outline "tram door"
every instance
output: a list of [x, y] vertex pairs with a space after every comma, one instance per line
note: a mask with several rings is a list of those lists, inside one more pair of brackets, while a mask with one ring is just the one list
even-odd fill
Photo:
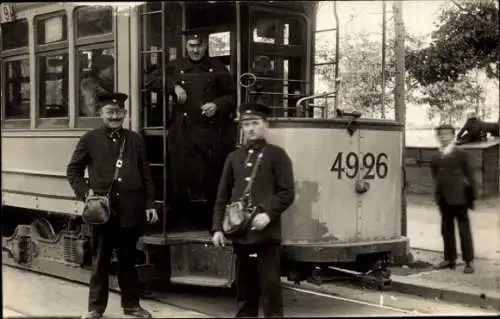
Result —
[[205, 3], [195, 2], [152, 2], [142, 6], [141, 19], [142, 38], [141, 57], [143, 79], [142, 90], [142, 106], [143, 133], [156, 190], [157, 203], [162, 212], [162, 224], [147, 230], [148, 240], [168, 245], [170, 259], [170, 282], [176, 284], [189, 284], [209, 286], [231, 286], [234, 276], [234, 262], [231, 248], [220, 249], [213, 246], [206, 230], [178, 230], [174, 224], [165, 222], [171, 220], [167, 215], [169, 199], [168, 194], [168, 172], [167, 133], [171, 118], [173, 105], [169, 97], [164, 90], [165, 84], [165, 66], [168, 62], [181, 57], [185, 54], [182, 31], [203, 28], [209, 29], [209, 40], [208, 55], [220, 59], [233, 73], [235, 61], [235, 27], [234, 3], [228, 2]]
[[[248, 87], [245, 96], [246, 101], [255, 100], [272, 107], [272, 117], [296, 117], [295, 103], [302, 97], [307, 96], [311, 88], [310, 83], [308, 53], [307, 49], [309, 44], [307, 21], [304, 16], [292, 10], [251, 6], [249, 10], [249, 42], [248, 71], [256, 76], [254, 85]], [[241, 81], [249, 81], [244, 77]]]

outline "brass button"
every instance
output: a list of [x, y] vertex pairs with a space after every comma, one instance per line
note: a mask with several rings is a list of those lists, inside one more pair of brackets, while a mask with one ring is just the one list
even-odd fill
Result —
[[119, 181], [117, 182], [121, 182], [122, 180], [122, 178], [120, 176], [117, 180]]

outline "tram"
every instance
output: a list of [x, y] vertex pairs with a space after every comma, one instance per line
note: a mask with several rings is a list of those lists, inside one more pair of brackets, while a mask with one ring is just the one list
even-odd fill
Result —
[[396, 121], [370, 119], [359, 113], [343, 112], [350, 107], [341, 105], [332, 113], [327, 108], [337, 92], [314, 94], [314, 44], [317, 1], [186, 2], [167, 1], [106, 5], [75, 3], [2, 3], [1, 45], [2, 137], [2, 262], [33, 270], [83, 281], [88, 281], [91, 257], [89, 249], [90, 231], [80, 218], [83, 204], [76, 199], [65, 175], [66, 166], [79, 137], [101, 124], [99, 117], [86, 112], [82, 98], [82, 82], [95, 60], [104, 55], [113, 56], [111, 84], [114, 90], [130, 95], [125, 105], [129, 115], [124, 126], [144, 135], [156, 191], [156, 203], [161, 219], [139, 239], [137, 268], [143, 281], [162, 280], [175, 284], [227, 287], [232, 285], [234, 277], [233, 255], [230, 244], [224, 248], [213, 247], [207, 230], [179, 231], [167, 223], [169, 196], [165, 183], [169, 176], [166, 149], [169, 113], [174, 106], [165, 92], [149, 90], [145, 83], [152, 70], [162, 69], [167, 62], [184, 54], [182, 30], [210, 28], [209, 54], [224, 62], [238, 84], [238, 105], [259, 93], [273, 109], [270, 127], [270, 141], [286, 149], [292, 159], [296, 181], [296, 201], [283, 215], [283, 275], [295, 282], [318, 279], [321, 272], [334, 268], [355, 269], [365, 272], [391, 257], [399, 257], [408, 254], [408, 239], [402, 235], [402, 172], [403, 126]]

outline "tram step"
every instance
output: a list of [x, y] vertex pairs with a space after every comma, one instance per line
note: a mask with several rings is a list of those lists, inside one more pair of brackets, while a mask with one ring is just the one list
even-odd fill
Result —
[[221, 248], [204, 243], [183, 242], [185, 243], [176, 243], [170, 245], [171, 281], [173, 283], [204, 286], [229, 287], [232, 285], [234, 278], [234, 256], [232, 251], [232, 247], [228, 246]]
[[203, 276], [172, 276], [170, 280], [172, 284], [192, 285], [210, 287], [222, 288], [231, 286], [231, 282], [224, 278], [209, 277]]

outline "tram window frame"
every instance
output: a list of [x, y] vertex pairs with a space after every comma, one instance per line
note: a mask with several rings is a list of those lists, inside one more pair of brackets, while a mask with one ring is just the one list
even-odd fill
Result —
[[[2, 101], [2, 105], [1, 109], [3, 117], [2, 124], [4, 128], [30, 128], [31, 110], [31, 90], [32, 88], [30, 78], [29, 55], [21, 55], [19, 56], [15, 56], [4, 58], [1, 64], [1, 81], [3, 88]], [[7, 81], [7, 64], [23, 60], [27, 61], [28, 69], [28, 75], [29, 93], [28, 97], [27, 102], [28, 107], [27, 114], [22, 115], [22, 117], [8, 117], [7, 112], [8, 89], [7, 88], [11, 81]], [[21, 80], [20, 83], [24, 83]]]
[[[1, 53], [2, 58], [16, 55], [29, 54], [29, 22], [27, 18], [21, 18], [11, 22], [3, 23], [2, 22], [1, 43], [1, 47], [0, 47], [2, 54]], [[6, 42], [4, 38], [7, 30], [5, 30], [7, 26], [18, 24], [22, 24], [20, 23], [24, 23], [25, 30], [27, 34], [26, 35], [27, 41], [26, 45], [12, 48], [8, 49], [3, 49]]]
[[[274, 93], [281, 93], [280, 95], [270, 96], [273, 104], [273, 117], [283, 117], [275, 114], [283, 114], [283, 116], [292, 118], [297, 116], [294, 105], [285, 106], [285, 104], [290, 104], [301, 96], [307, 96], [311, 90], [311, 77], [309, 73], [311, 65], [310, 50], [307, 49], [311, 44], [311, 40], [308, 35], [311, 33], [311, 21], [307, 14], [288, 10], [281, 8], [261, 7], [250, 8], [250, 20], [248, 37], [249, 48], [248, 71], [253, 69], [253, 64], [258, 56], [267, 56], [275, 63], [272, 72], [277, 73], [283, 72], [283, 79], [280, 85], [283, 89]], [[281, 40], [277, 35], [281, 32], [275, 28], [277, 24], [274, 22], [273, 38], [259, 37], [263, 39], [259, 41], [255, 37], [259, 20], [267, 20], [280, 20], [279, 25], [283, 26], [283, 32]], [[290, 20], [298, 21], [301, 25], [300, 30], [297, 34], [302, 40], [290, 43]], [[297, 59], [302, 59], [300, 70], [301, 79], [290, 78], [290, 63]], [[300, 86], [300, 90], [296, 89], [290, 92], [290, 86], [296, 86], [287, 80], [309, 80], [309, 83], [303, 82]], [[252, 94], [247, 89], [246, 98], [251, 98]], [[280, 60], [283, 61], [283, 66], [278, 66]], [[294, 95], [297, 90], [301, 94], [300, 96]], [[288, 64], [287, 71], [285, 72], [285, 64]], [[273, 39], [272, 42], [266, 39]], [[285, 79], [285, 73], [287, 73], [286, 80]], [[284, 27], [288, 24], [288, 28]]]
[[[27, 18], [21, 18], [11, 22], [2, 23], [2, 29], [3, 29], [0, 41], [0, 55], [2, 59], [0, 66], [1, 97], [1, 120], [2, 128], [7, 129], [26, 129], [30, 127], [31, 113], [31, 91], [33, 87], [31, 84], [31, 71], [29, 57], [29, 47], [30, 43], [29, 38], [29, 22]], [[8, 118], [5, 111], [7, 98], [7, 84], [8, 86], [6, 75], [7, 68], [6, 67], [7, 63], [8, 63], [21, 60], [28, 60], [28, 75], [30, 86], [30, 96], [27, 103], [30, 105], [26, 118]], [[5, 26], [13, 26], [16, 24], [22, 25], [24, 29], [26, 40], [27, 41], [25, 45], [4, 49], [6, 33]]]
[[[80, 116], [81, 91], [80, 86], [81, 78], [80, 69], [79, 52], [82, 50], [109, 49], [113, 50], [114, 65], [113, 76], [113, 88], [116, 92], [117, 86], [117, 51], [115, 39], [116, 29], [116, 18], [113, 6], [100, 6], [98, 7], [90, 5], [75, 7], [73, 11], [73, 23], [75, 58], [76, 67], [75, 70], [75, 84], [76, 88], [75, 93], [75, 128], [95, 128], [101, 125], [102, 121], [99, 115], [95, 116]], [[111, 31], [106, 33], [89, 35], [87, 36], [79, 36], [80, 22], [79, 24], [78, 15], [81, 11], [90, 8], [94, 8], [98, 10], [109, 10], [111, 14]]]
[[[66, 10], [60, 10], [55, 12], [35, 16], [33, 20], [34, 26], [35, 63], [36, 69], [35, 77], [37, 102], [36, 113], [36, 127], [40, 129], [49, 128], [67, 128], [69, 124], [69, 109], [70, 105], [69, 82], [70, 77], [69, 70], [69, 44], [68, 35], [70, 28]], [[41, 108], [46, 104], [41, 102], [46, 99], [46, 95], [41, 95], [42, 89], [41, 85], [46, 85], [46, 81], [41, 78], [41, 73], [45, 66], [42, 66], [42, 59], [53, 56], [65, 56], [65, 63], [62, 67], [62, 88], [63, 102], [62, 106], [66, 109], [61, 116], [46, 116], [42, 117], [41, 112]], [[40, 24], [48, 20], [61, 16], [62, 18], [62, 40], [40, 44], [40, 34], [39, 32]]]

